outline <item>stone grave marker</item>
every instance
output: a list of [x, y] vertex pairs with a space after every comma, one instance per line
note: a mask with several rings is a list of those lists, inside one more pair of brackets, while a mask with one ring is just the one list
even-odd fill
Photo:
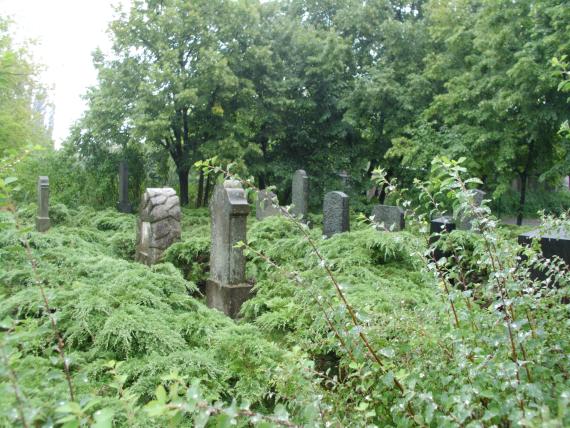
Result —
[[37, 200], [38, 210], [36, 220], [36, 230], [40, 232], [44, 232], [50, 229], [51, 224], [49, 216], [49, 178], [46, 176], [39, 176], [37, 184]]
[[345, 232], [350, 230], [349, 217], [349, 198], [345, 193], [338, 191], [334, 191], [326, 194], [324, 199], [323, 208], [323, 234], [328, 238], [335, 234]]
[[298, 170], [293, 174], [292, 185], [292, 203], [291, 214], [300, 217], [302, 217], [305, 221], [308, 213], [309, 180], [305, 170]]
[[[438, 234], [450, 233], [452, 231], [456, 229], [456, 224], [451, 216], [443, 216], [438, 218], [432, 219], [430, 225], [430, 237], [429, 244], [434, 244], [438, 241], [440, 237]], [[437, 249], [434, 252], [434, 256], [435, 260], [439, 260], [443, 257], [447, 257], [449, 255], [441, 250]]]
[[535, 230], [518, 235], [518, 243], [522, 245], [530, 245], [533, 239], [539, 238], [542, 252], [544, 257], [549, 258], [556, 256], [560, 257], [566, 264], [570, 266], [570, 233], [564, 230], [554, 231], [543, 233], [539, 230]]
[[245, 265], [246, 259], [242, 248], [236, 248], [237, 242], [246, 242], [247, 217], [250, 210], [244, 191], [239, 181], [227, 180], [222, 184], [216, 184], [210, 203], [211, 232], [210, 267], [210, 277], [206, 285], [206, 298], [208, 306], [219, 310], [233, 318], [237, 317], [242, 304], [249, 298], [252, 285], [245, 282]]
[[391, 231], [400, 231], [405, 228], [405, 224], [404, 213], [403, 209], [397, 206], [381, 205], [377, 205], [373, 207], [372, 216], [374, 217], [373, 222], [378, 225], [383, 224], [384, 230]]
[[126, 213], [132, 213], [132, 206], [128, 199], [128, 169], [126, 161], [121, 161], [119, 165], [119, 200], [117, 204], [117, 208], [119, 212]]
[[[458, 229], [463, 230], [472, 230], [472, 224], [475, 219], [475, 215], [471, 213], [468, 213], [463, 216], [459, 215], [457, 223]], [[474, 202], [477, 207], [480, 207], [485, 197], [486, 192], [478, 189], [474, 189], [473, 194]]]
[[272, 216], [281, 216], [281, 210], [279, 206], [279, 202], [275, 193], [266, 190], [262, 190], [257, 193], [256, 210], [256, 219], [259, 220]]
[[181, 217], [180, 201], [174, 189], [170, 188], [147, 188], [141, 201], [139, 212], [136, 255], [136, 260], [148, 265], [153, 265], [159, 260], [165, 250], [175, 242], [179, 241], [181, 236], [181, 227], [180, 223]]

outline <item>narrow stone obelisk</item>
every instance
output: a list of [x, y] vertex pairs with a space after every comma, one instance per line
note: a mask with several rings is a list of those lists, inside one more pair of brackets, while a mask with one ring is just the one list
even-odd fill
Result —
[[243, 189], [239, 181], [227, 180], [222, 184], [216, 185], [210, 203], [211, 229], [210, 277], [206, 285], [206, 298], [208, 306], [219, 310], [235, 319], [239, 313], [242, 304], [249, 298], [252, 286], [245, 281], [245, 267], [246, 259], [242, 248], [237, 248], [236, 244], [246, 241], [247, 218], [250, 208]]
[[117, 203], [117, 207], [118, 211], [125, 213], [132, 213], [132, 206], [128, 199], [128, 167], [126, 161], [121, 161], [119, 165], [119, 202]]
[[308, 212], [309, 183], [308, 176], [304, 170], [296, 170], [293, 176], [292, 183], [292, 204], [291, 213], [297, 217], [301, 217], [305, 222]]
[[37, 186], [37, 198], [38, 211], [36, 219], [36, 230], [40, 232], [44, 232], [49, 230], [51, 224], [49, 216], [49, 178], [46, 176], [39, 176]]

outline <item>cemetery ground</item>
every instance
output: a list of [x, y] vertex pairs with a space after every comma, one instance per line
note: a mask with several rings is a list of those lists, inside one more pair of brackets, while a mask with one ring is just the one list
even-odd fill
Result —
[[[50, 208], [52, 227], [47, 233], [32, 232], [36, 206], [0, 214], [0, 276], [3, 286], [0, 314], [4, 350], [10, 350], [9, 373], [1, 373], [6, 392], [0, 402], [0, 426], [20, 426], [19, 408], [30, 426], [199, 426], [208, 422], [214, 426], [247, 425], [282, 426], [471, 426], [510, 425], [522, 421], [528, 426], [562, 426], [568, 424], [570, 342], [567, 305], [560, 304], [560, 289], [530, 302], [519, 296], [517, 309], [533, 317], [507, 325], [516, 329], [518, 360], [514, 360], [505, 333], [507, 324], [501, 307], [475, 286], [447, 288], [466, 279], [451, 275], [439, 279], [424, 267], [425, 235], [413, 226], [402, 232], [378, 231], [367, 222], [352, 217], [351, 231], [323, 240], [320, 216], [308, 215], [314, 227], [306, 229], [334, 275], [357, 318], [356, 326], [333, 288], [321, 262], [297, 226], [283, 216], [248, 220], [247, 281], [254, 285], [254, 296], [243, 305], [241, 319], [235, 322], [218, 311], [206, 307], [203, 292], [208, 273], [210, 221], [207, 209], [182, 209], [182, 240], [168, 248], [159, 264], [149, 267], [135, 261], [136, 215], [86, 208], [72, 209], [58, 203]], [[463, 270], [472, 284], [483, 284], [489, 267], [477, 268], [481, 236], [458, 230], [445, 239], [448, 245], [461, 245]], [[40, 289], [41, 284], [65, 345], [65, 365], [61, 362]], [[515, 245], [520, 228], [506, 227], [497, 232], [502, 241]], [[364, 334], [380, 364], [376, 363], [360, 339]], [[71, 402], [64, 365], [68, 368], [75, 399]], [[27, 232], [30, 253], [26, 255], [21, 232]], [[557, 278], [567, 292], [568, 284]]]

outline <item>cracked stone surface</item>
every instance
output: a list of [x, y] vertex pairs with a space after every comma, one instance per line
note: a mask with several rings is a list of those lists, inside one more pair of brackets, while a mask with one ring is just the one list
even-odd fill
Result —
[[181, 227], [180, 222], [181, 216], [180, 203], [175, 191], [171, 188], [147, 188], [140, 203], [137, 237], [136, 260], [145, 264], [150, 265], [155, 264], [160, 258], [165, 250], [175, 242], [179, 241], [181, 236]]

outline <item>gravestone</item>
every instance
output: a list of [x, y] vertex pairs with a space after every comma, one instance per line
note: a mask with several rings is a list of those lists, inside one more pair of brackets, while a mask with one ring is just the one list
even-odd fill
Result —
[[181, 236], [181, 227], [180, 223], [181, 217], [180, 201], [173, 188], [147, 188], [141, 201], [139, 212], [136, 255], [136, 260], [148, 265], [153, 265], [159, 260], [165, 250], [175, 242], [179, 241]]
[[323, 208], [323, 234], [328, 238], [337, 233], [345, 232], [350, 230], [349, 219], [349, 198], [345, 193], [338, 191], [334, 191], [326, 194], [324, 199]]
[[49, 178], [46, 176], [39, 176], [37, 184], [37, 198], [38, 211], [36, 219], [36, 230], [40, 232], [44, 232], [49, 230], [51, 224], [49, 216]]
[[297, 217], [302, 217], [305, 221], [308, 213], [309, 178], [304, 170], [298, 170], [293, 174], [292, 185], [292, 204], [291, 213]]
[[119, 165], [119, 201], [117, 204], [117, 208], [119, 212], [126, 213], [132, 213], [132, 206], [128, 199], [128, 171], [127, 162], [121, 161]]
[[543, 233], [539, 230], [534, 230], [518, 236], [518, 243], [522, 245], [530, 245], [533, 239], [540, 238], [540, 244], [543, 256], [546, 258], [551, 258], [554, 256], [560, 257], [566, 264], [570, 266], [570, 233], [564, 230], [554, 231]]
[[373, 209], [372, 214], [373, 218], [373, 222], [378, 225], [383, 225], [384, 229], [388, 231], [400, 231], [404, 229], [405, 225], [404, 212], [402, 208], [396, 206], [380, 205], [376, 205]]
[[208, 306], [220, 310], [232, 318], [236, 318], [242, 305], [249, 297], [252, 286], [245, 281], [245, 265], [246, 259], [242, 248], [236, 248], [236, 244], [240, 242], [246, 242], [247, 217], [250, 210], [244, 191], [239, 181], [228, 180], [221, 184], [216, 184], [210, 203], [211, 232], [210, 267], [210, 277], [206, 285], [206, 298]]
[[[451, 232], [456, 229], [456, 225], [452, 217], [448, 216], [443, 216], [438, 218], [431, 220], [430, 227], [430, 237], [429, 241], [430, 245], [435, 244], [439, 239], [441, 234], [446, 234]], [[450, 255], [439, 249], [435, 249], [433, 255], [436, 261], [443, 257], [447, 257]]]
[[259, 220], [272, 216], [281, 216], [281, 210], [279, 206], [279, 202], [275, 193], [266, 190], [262, 190], [257, 193], [256, 210], [256, 219]]
[[[463, 230], [471, 230], [473, 225], [473, 221], [475, 220], [476, 216], [472, 213], [467, 213], [464, 215], [459, 215], [458, 222], [458, 229]], [[473, 192], [474, 203], [476, 207], [480, 207], [485, 197], [486, 193], [485, 192], [476, 188]]]

